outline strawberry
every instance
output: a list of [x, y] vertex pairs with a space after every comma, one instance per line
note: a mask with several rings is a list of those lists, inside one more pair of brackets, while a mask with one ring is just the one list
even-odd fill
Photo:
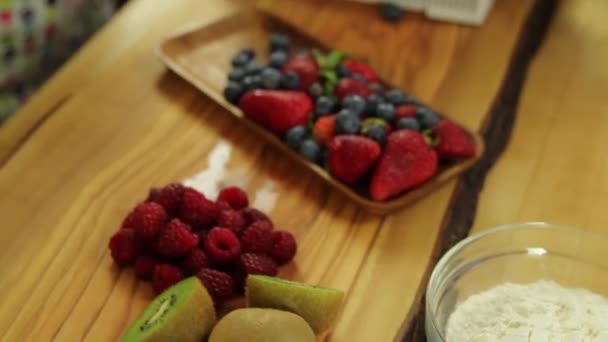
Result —
[[312, 84], [318, 81], [319, 68], [313, 56], [309, 53], [302, 53], [291, 57], [281, 69], [282, 72], [292, 71], [296, 73], [299, 77], [299, 82], [298, 89], [300, 90], [307, 91]]
[[440, 158], [450, 159], [453, 158], [469, 158], [475, 156], [475, 144], [469, 135], [460, 127], [452, 121], [442, 120], [432, 129], [439, 142], [435, 148]]
[[366, 174], [371, 168], [381, 154], [381, 150], [379, 144], [373, 140], [363, 136], [353, 135], [342, 135], [333, 138], [328, 147], [328, 165], [331, 172], [335, 177], [348, 183], [354, 183]]
[[436, 152], [428, 146], [424, 138], [419, 132], [411, 130], [398, 130], [388, 136], [384, 152], [375, 170], [370, 183], [370, 194], [373, 199], [378, 201], [385, 200], [406, 190], [423, 183], [435, 174], [438, 164], [438, 160]]
[[395, 118], [395, 122], [397, 122], [402, 118], [414, 118], [416, 113], [416, 107], [415, 105], [407, 104], [403, 104], [405, 105], [400, 105], [395, 108], [396, 117]]
[[312, 100], [306, 93], [298, 91], [272, 90], [254, 90], [248, 92], [241, 97], [239, 104], [240, 107], [248, 118], [260, 124], [273, 132], [282, 136], [291, 128], [298, 125], [307, 125], [313, 106]]
[[359, 95], [365, 98], [372, 94], [372, 91], [364, 84], [358, 80], [351, 78], [341, 78], [337, 83], [334, 89], [334, 93], [340, 102], [344, 96], [348, 95]]
[[318, 118], [315, 123], [313, 129], [313, 135], [316, 140], [323, 145], [327, 145], [335, 135], [335, 115], [331, 115], [329, 116], [323, 116]]
[[377, 75], [373, 68], [367, 64], [363, 62], [350, 59], [342, 61], [342, 65], [346, 67], [353, 73], [357, 73], [363, 76], [366, 81], [370, 83], [377, 80]]

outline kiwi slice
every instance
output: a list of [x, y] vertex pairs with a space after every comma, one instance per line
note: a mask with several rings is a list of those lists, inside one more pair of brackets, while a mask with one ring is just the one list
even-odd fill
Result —
[[231, 312], [219, 321], [211, 333], [209, 342], [283, 342], [287, 341], [292, 342], [315, 342], [315, 335], [311, 328], [302, 317], [290, 312], [272, 309], [248, 308], [243, 308]]
[[248, 306], [252, 307], [273, 308], [292, 312], [301, 316], [306, 320], [318, 335], [330, 327], [340, 311], [342, 301], [344, 296], [344, 292], [336, 289], [313, 286], [308, 284], [291, 281], [273, 277], [258, 275], [249, 275], [247, 279], [247, 284], [246, 293]]
[[211, 330], [216, 320], [216, 315], [212, 299], [198, 278], [192, 277], [185, 279], [164, 291], [151, 302], [146, 309], [131, 326], [122, 338], [122, 342], [135, 342], [144, 341], [148, 342], [163, 341], [181, 341], [186, 342], [193, 341], [200, 342]]

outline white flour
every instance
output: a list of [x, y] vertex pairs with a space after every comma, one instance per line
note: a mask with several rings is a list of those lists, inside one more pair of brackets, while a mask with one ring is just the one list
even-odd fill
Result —
[[470, 297], [460, 304], [448, 319], [446, 337], [448, 342], [608, 342], [608, 299], [587, 290], [565, 288], [552, 281], [540, 281], [535, 283], [523, 285], [507, 283]]

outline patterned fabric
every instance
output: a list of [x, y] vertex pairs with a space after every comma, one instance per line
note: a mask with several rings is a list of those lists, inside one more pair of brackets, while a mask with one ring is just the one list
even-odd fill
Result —
[[114, 0], [0, 0], [0, 126], [50, 75], [59, 66], [98, 28], [110, 17], [114, 10]]

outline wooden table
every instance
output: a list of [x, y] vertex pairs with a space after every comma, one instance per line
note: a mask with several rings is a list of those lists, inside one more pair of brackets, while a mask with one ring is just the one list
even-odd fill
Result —
[[[301, 248], [295, 262], [281, 271], [281, 276], [346, 289], [347, 299], [342, 317], [328, 341], [383, 341], [420, 338], [412, 328], [428, 273], [444, 247], [437, 242], [464, 237], [472, 223], [453, 232], [454, 201], [462, 195], [462, 184], [455, 180], [408, 209], [383, 217], [366, 213], [310, 173], [298, 169], [223, 112], [221, 108], [165, 68], [152, 53], [164, 36], [182, 26], [216, 19], [252, 4], [244, 0], [132, 0], [31, 99], [0, 131], [0, 216], [3, 220], [0, 244], [0, 289], [6, 294], [0, 309], [0, 335], [3, 341], [34, 341], [115, 340], [154, 295], [148, 284], [137, 281], [131, 269], [117, 269], [108, 253], [107, 241], [129, 209], [146, 195], [148, 188], [187, 178], [206, 169], [220, 170], [218, 184], [242, 184], [254, 198], [256, 193], [279, 195], [270, 212], [278, 225], [296, 233]], [[473, 231], [513, 221], [548, 220], [608, 231], [602, 211], [608, 200], [606, 145], [608, 71], [603, 67], [608, 53], [608, 31], [602, 24], [608, 5], [602, 0], [561, 3], [545, 43], [531, 66], [511, 144], [491, 172], [480, 199]], [[479, 29], [428, 21], [415, 14], [395, 25], [382, 22], [371, 6], [334, 1], [267, 0], [256, 3], [341, 49], [366, 56], [385, 78], [408, 89], [435, 107], [454, 116], [473, 129], [485, 129], [498, 97], [506, 88], [502, 81], [517, 70], [511, 66], [527, 17], [532, 13], [533, 0], [498, 1], [485, 26]], [[216, 157], [227, 153], [226, 163], [217, 164]], [[474, 216], [474, 205], [463, 216]], [[525, 53], [518, 63], [526, 64]]]

